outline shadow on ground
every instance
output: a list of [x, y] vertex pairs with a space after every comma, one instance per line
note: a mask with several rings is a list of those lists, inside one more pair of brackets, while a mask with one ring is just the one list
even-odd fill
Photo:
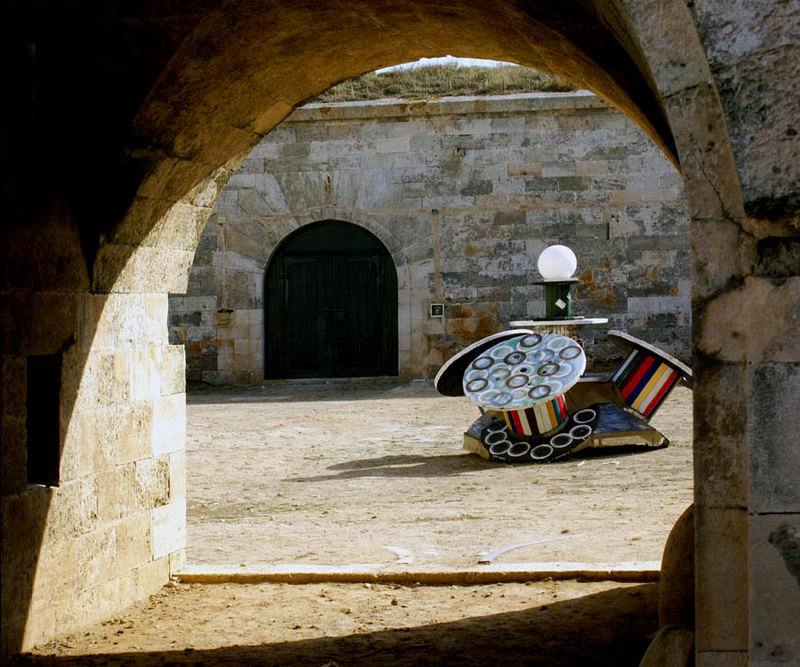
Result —
[[[13, 658], [12, 665], [130, 665], [139, 666], [172, 665], [304, 665], [314, 666], [389, 665], [401, 667], [415, 665], [524, 665], [616, 667], [634, 666], [638, 664], [657, 628], [657, 584], [649, 584], [610, 591], [513, 612], [469, 618], [453, 622], [336, 637], [280, 642], [253, 646], [237, 645], [201, 650], [190, 649], [128, 653], [104, 653], [64, 656], [27, 654]], [[302, 618], [299, 622], [324, 627], [324, 618]], [[219, 636], [219, 643], [224, 644], [225, 636]], [[202, 634], [202, 625], [197, 628], [197, 634]]]
[[599, 449], [588, 449], [566, 457], [562, 460], [543, 463], [533, 463], [515, 464], [491, 462], [471, 454], [420, 456], [422, 455], [390, 455], [366, 459], [358, 459], [328, 466], [327, 470], [340, 472], [323, 475], [283, 478], [283, 482], [300, 482], [307, 483], [354, 479], [365, 477], [406, 478], [445, 477], [458, 475], [467, 472], [500, 466], [514, 466], [521, 465], [557, 467], [561, 465], [574, 465], [582, 459], [621, 458], [649, 452], [659, 448], [640, 446], [622, 446]]

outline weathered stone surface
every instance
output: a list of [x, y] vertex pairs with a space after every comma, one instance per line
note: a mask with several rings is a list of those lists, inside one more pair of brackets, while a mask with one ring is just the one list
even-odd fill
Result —
[[750, 400], [748, 404], [747, 427], [748, 438], [752, 443], [749, 456], [750, 476], [750, 510], [761, 513], [787, 513], [800, 511], [800, 484], [798, 480], [800, 468], [800, 450], [796, 412], [784, 409], [784, 405], [800, 406], [800, 364], [772, 363], [754, 366], [749, 374]]
[[[615, 316], [617, 325], [688, 359], [689, 319], [688, 222], [680, 178], [660, 152], [629, 121], [592, 96], [582, 93], [564, 95], [523, 95], [431, 101], [416, 105], [387, 101], [371, 104], [309, 105], [294, 112], [276, 131], [265, 137], [222, 192], [236, 191], [237, 197], [219, 198], [200, 244], [217, 252], [196, 254], [186, 297], [171, 297], [171, 340], [187, 340], [188, 377], [215, 382], [259, 382], [263, 374], [263, 329], [245, 328], [242, 313], [263, 313], [263, 277], [269, 259], [286, 234], [309, 222], [333, 218], [363, 225], [375, 233], [391, 252], [401, 275], [408, 268], [411, 278], [398, 286], [417, 295], [410, 301], [400, 301], [399, 321], [412, 323], [410, 331], [401, 325], [399, 348], [410, 352], [399, 369], [402, 376], [432, 375], [452, 352], [513, 320], [543, 315], [543, 292], [529, 283], [539, 277], [535, 265], [538, 253], [551, 242], [571, 245], [592, 279], [574, 293], [577, 314]], [[214, 298], [233, 311], [234, 325], [210, 327], [205, 314]], [[445, 302], [447, 315], [443, 320], [426, 318], [428, 302]], [[619, 354], [599, 337], [598, 358]], [[542, 200], [547, 192], [563, 199], [562, 205]], [[295, 143], [298, 136], [311, 140], [310, 148]], [[419, 309], [423, 317], [411, 318], [409, 309]], [[536, 122], [539, 114], [553, 122]], [[279, 155], [275, 161], [261, 155]]]
[[721, 509], [709, 508], [695, 505], [695, 533], [704, 540], [696, 543], [695, 565], [696, 571], [696, 649], [698, 654], [707, 651], [747, 652], [749, 632], [749, 574], [747, 553], [748, 537], [748, 517], [744, 509]]
[[659, 584], [659, 623], [661, 627], [674, 626], [689, 628], [694, 628], [694, 582], [695, 578], [694, 559], [694, 509], [691, 505], [679, 518], [671, 531], [664, 549]]
[[793, 277], [776, 286], [772, 281], [751, 276], [747, 278], [742, 286], [731, 290], [708, 302], [699, 314], [696, 330], [699, 334], [697, 344], [703, 353], [728, 361], [749, 362], [773, 361], [791, 363], [800, 363], [800, 276]]
[[749, 520], [750, 604], [750, 659], [756, 664], [800, 664], [800, 634], [797, 630], [800, 617], [800, 512], [751, 516]]
[[662, 627], [653, 639], [641, 661], [638, 667], [684, 667], [691, 663], [694, 634], [691, 629], [680, 627]]

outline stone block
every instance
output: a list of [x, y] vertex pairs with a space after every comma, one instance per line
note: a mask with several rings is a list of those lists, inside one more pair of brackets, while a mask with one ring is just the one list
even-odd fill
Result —
[[574, 175], [579, 177], [590, 176], [604, 175], [608, 173], [608, 163], [605, 161], [576, 161], [574, 164]]
[[556, 162], [546, 162], [541, 165], [541, 176], [544, 178], [576, 176], [576, 166], [574, 161], [560, 161]]
[[185, 464], [186, 454], [184, 449], [173, 453], [169, 455], [169, 502], [175, 502], [186, 499], [186, 475]]
[[700, 350], [725, 360], [747, 362], [771, 361], [791, 363], [800, 363], [800, 319], [797, 315], [800, 310], [800, 276], [793, 277], [776, 286], [769, 280], [750, 276], [737, 289], [732, 289], [705, 303], [703, 310], [697, 313], [695, 326], [697, 345]]
[[135, 498], [136, 480], [136, 470], [133, 462], [125, 465], [117, 466], [108, 471], [100, 473], [96, 476], [97, 502], [97, 513], [99, 522], [104, 523], [118, 520], [126, 515], [131, 510], [131, 501]]
[[696, 561], [696, 645], [698, 653], [708, 651], [748, 651], [749, 596], [748, 583], [748, 518], [744, 509], [715, 509], [695, 505]]
[[151, 521], [150, 512], [124, 518], [116, 527], [117, 570], [121, 574], [138, 567], [150, 560], [152, 556]]
[[793, 513], [749, 516], [750, 647], [750, 658], [755, 664], [773, 662], [783, 664], [800, 664], [800, 633], [797, 628], [800, 617], [800, 512]]
[[250, 342], [249, 338], [245, 338], [241, 339], [234, 340], [234, 355], [239, 356], [245, 356], [249, 355], [250, 349]]
[[180, 549], [184, 549], [186, 545], [186, 501], [182, 500], [158, 507], [153, 510], [152, 521], [152, 528], [153, 556], [158, 559]]
[[159, 591], [169, 580], [169, 556], [164, 556], [141, 566], [136, 570], [137, 586], [136, 591], [137, 599], [142, 599], [151, 595]]
[[162, 348], [161, 353], [161, 367], [159, 375], [161, 383], [161, 395], [168, 395], [181, 393], [185, 392], [185, 353], [184, 346], [180, 345], [170, 345]]
[[116, 436], [114, 442], [116, 448], [114, 461], [118, 464], [122, 464], [148, 456], [152, 453], [152, 436], [153, 422], [149, 403], [142, 402], [125, 405], [113, 406], [108, 410], [109, 415], [116, 416], [113, 432]]
[[44, 533], [44, 541], [49, 543], [71, 538], [90, 532], [96, 525], [98, 514], [95, 481], [93, 477], [85, 477], [62, 484], [55, 489], [50, 501], [49, 510]]
[[375, 149], [377, 153], [407, 153], [410, 149], [410, 144], [409, 137], [391, 137], [389, 138], [378, 138], [375, 143]]
[[169, 554], [169, 570], [170, 576], [184, 572], [186, 565], [186, 556], [185, 549], [180, 549]]
[[746, 507], [748, 503], [748, 480], [747, 405], [748, 401], [747, 370], [744, 365], [715, 362], [711, 360], [696, 360], [700, 366], [695, 366], [694, 411], [694, 467], [696, 480], [703, 480], [695, 486], [695, 500], [698, 505], [709, 508], [729, 508]]
[[621, 205], [639, 202], [642, 201], [642, 192], [639, 190], [620, 190], [618, 191], [613, 191], [609, 192], [609, 200], [612, 205]]
[[135, 463], [134, 478], [134, 494], [129, 500], [134, 500], [136, 508], [140, 510], [150, 510], [151, 508], [163, 506], [170, 502], [170, 461], [168, 455], [157, 458], [143, 459]]
[[799, 364], [762, 363], [758, 364], [748, 364], [749, 400], [747, 408], [747, 437], [750, 444], [749, 456], [750, 472], [750, 511], [762, 513], [785, 513], [800, 511], [800, 486], [797, 481], [800, 468], [800, 449], [798, 445], [796, 416], [791, 407], [800, 405], [800, 368]]
[[508, 164], [507, 171], [507, 176], [510, 178], [523, 178], [542, 177], [542, 164], [539, 162], [529, 162], [531, 163], [515, 164]]
[[77, 567], [76, 582], [78, 586], [85, 589], [100, 588], [115, 576], [117, 569], [116, 557], [117, 553], [116, 531], [114, 527], [108, 526], [102, 529], [94, 531], [67, 545], [60, 566], [62, 570], [70, 570], [65, 565], [69, 558], [69, 553], [74, 554], [76, 550], [81, 555], [75, 560]]
[[157, 455], [183, 448], [185, 443], [185, 430], [186, 420], [185, 395], [181, 393], [156, 398], [153, 403], [153, 429], [152, 433], [153, 453]]

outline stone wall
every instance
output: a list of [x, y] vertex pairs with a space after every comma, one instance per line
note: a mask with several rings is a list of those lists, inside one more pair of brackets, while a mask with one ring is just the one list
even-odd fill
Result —
[[[398, 271], [399, 337], [399, 373], [405, 377], [431, 377], [446, 358], [467, 344], [504, 327], [512, 320], [544, 316], [543, 288], [530, 283], [539, 278], [535, 260], [544, 246], [565, 243], [575, 250], [583, 285], [574, 290], [574, 314], [608, 317], [608, 327], [584, 330], [588, 340], [596, 338], [593, 355], [600, 362], [619, 355], [601, 333], [607, 328], [622, 329], [654, 343], [687, 361], [690, 355], [690, 299], [689, 222], [681, 177], [664, 155], [633, 122], [588, 92], [431, 100], [305, 105], [273, 130], [249, 154], [220, 195], [201, 238], [190, 275], [187, 295], [170, 297], [170, 329], [173, 343], [186, 343], [188, 379], [219, 384], [251, 384], [263, 380], [263, 276], [272, 253], [288, 233], [307, 223], [329, 219], [356, 223], [372, 231], [390, 251]], [[428, 317], [430, 303], [444, 303], [444, 319]]]
[[[184, 350], [167, 342], [167, 299], [165, 294], [84, 295], [45, 290], [5, 300], [2, 315], [7, 334], [3, 337], [2, 382], [3, 457], [2, 500], [3, 568], [2, 572], [3, 646], [31, 646], [81, 624], [107, 618], [122, 608], [159, 590], [169, 576], [183, 568], [185, 540], [185, 441]], [[52, 448], [42, 449], [25, 434], [32, 429], [30, 412], [39, 412], [41, 396], [27, 386], [30, 368], [43, 354], [60, 358], [60, 374], [47, 379], [57, 385], [59, 429], [53, 435]], [[28, 457], [49, 457], [53, 454], [56, 478], [47, 484], [27, 477]], [[8, 353], [9, 333], [23, 330], [30, 334], [25, 346], [14, 355]], [[21, 446], [8, 447], [14, 435]]]

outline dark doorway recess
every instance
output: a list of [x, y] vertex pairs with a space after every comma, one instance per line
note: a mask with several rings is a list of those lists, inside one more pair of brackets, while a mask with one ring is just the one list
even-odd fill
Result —
[[369, 231], [350, 223], [334, 221], [325, 221], [306, 226], [291, 235], [279, 246], [268, 265], [265, 280], [265, 378], [359, 377], [397, 374], [397, 276], [393, 260], [384, 245]]

